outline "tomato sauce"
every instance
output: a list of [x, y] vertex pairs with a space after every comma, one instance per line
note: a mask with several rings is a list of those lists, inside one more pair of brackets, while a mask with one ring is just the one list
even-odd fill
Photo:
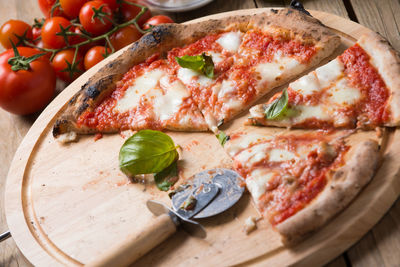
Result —
[[254, 65], [261, 61], [271, 62], [275, 55], [279, 53], [283, 56], [288, 56], [296, 58], [299, 62], [304, 63], [308, 63], [313, 55], [317, 52], [317, 48], [311, 44], [303, 44], [302, 42], [288, 38], [276, 36], [272, 36], [264, 33], [258, 30], [253, 30], [255, 31], [248, 32], [245, 39], [241, 45], [246, 49], [250, 49], [253, 56], [252, 63], [251, 61], [250, 65]]
[[351, 83], [361, 91], [365, 98], [359, 106], [358, 109], [359, 113], [367, 113], [372, 125], [380, 124], [388, 120], [390, 113], [388, 109], [386, 108], [390, 93], [385, 83], [375, 67], [371, 65], [369, 55], [357, 44], [347, 49], [339, 58], [345, 64], [345, 72]]

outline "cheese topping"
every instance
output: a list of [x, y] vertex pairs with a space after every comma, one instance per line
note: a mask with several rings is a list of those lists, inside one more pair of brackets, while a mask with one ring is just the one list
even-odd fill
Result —
[[328, 91], [328, 99], [332, 104], [341, 105], [351, 105], [357, 102], [361, 97], [361, 95], [360, 91], [349, 86], [347, 81], [344, 77], [341, 80], [337, 82], [335, 86], [330, 87]]
[[224, 49], [230, 52], [237, 52], [241, 43], [241, 35], [243, 35], [239, 32], [230, 32], [223, 34], [216, 42], [222, 46], [223, 48]]
[[166, 73], [159, 69], [155, 69], [145, 73], [134, 81], [134, 84], [128, 88], [125, 92], [124, 96], [119, 100], [115, 108], [118, 111], [122, 113], [128, 111], [134, 107], [137, 106], [142, 96], [146, 94], [150, 90], [154, 88], [158, 85], [160, 78]]
[[290, 88], [295, 91], [303, 95], [311, 95], [321, 90], [321, 87], [319, 83], [318, 78], [315, 73], [316, 72], [311, 72], [311, 73], [305, 76], [290, 84]]
[[325, 88], [329, 86], [332, 82], [336, 82], [339, 78], [343, 76], [344, 67], [343, 63], [339, 60], [338, 59], [334, 59], [325, 65], [318, 68], [315, 71], [318, 77], [321, 88]]

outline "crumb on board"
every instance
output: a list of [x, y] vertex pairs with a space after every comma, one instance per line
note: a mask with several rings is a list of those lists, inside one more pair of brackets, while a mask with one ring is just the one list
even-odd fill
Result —
[[257, 221], [261, 218], [258, 218], [254, 216], [250, 216], [245, 220], [244, 225], [244, 231], [247, 235], [251, 233], [253, 231], [257, 229]]

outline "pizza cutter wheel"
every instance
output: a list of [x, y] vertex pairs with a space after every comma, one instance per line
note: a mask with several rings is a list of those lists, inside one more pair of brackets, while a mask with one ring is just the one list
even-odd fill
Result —
[[180, 187], [180, 191], [175, 193], [172, 198], [172, 209], [159, 202], [150, 200], [146, 203], [149, 210], [158, 217], [151, 224], [146, 226], [140, 234], [117, 245], [106, 252], [85, 266], [126, 266], [133, 262], [148, 252], [153, 248], [160, 244], [176, 231], [177, 227], [181, 225], [183, 229], [193, 236], [204, 238], [206, 235], [204, 228], [197, 222], [190, 219], [193, 218], [205, 218], [216, 215], [226, 210], [234, 205], [241, 198], [245, 188], [241, 186], [242, 178], [234, 171], [227, 169], [218, 168], [201, 172], [195, 175], [191, 184]]

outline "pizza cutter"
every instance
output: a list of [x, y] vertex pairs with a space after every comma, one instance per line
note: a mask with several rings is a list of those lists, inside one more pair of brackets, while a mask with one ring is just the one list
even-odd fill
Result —
[[172, 209], [159, 202], [151, 200], [147, 201], [147, 208], [158, 217], [138, 235], [121, 243], [108, 251], [91, 263], [86, 266], [126, 266], [133, 262], [148, 252], [153, 248], [160, 244], [176, 231], [177, 227], [180, 226], [190, 234], [197, 237], [205, 238], [206, 234], [205, 229], [197, 222], [190, 219], [198, 219], [210, 217], [218, 214], [233, 206], [241, 197], [244, 191], [242, 184], [242, 178], [234, 171], [228, 169], [216, 168], [218, 169], [207, 170], [199, 173], [194, 176], [191, 184], [180, 186], [172, 197]]

